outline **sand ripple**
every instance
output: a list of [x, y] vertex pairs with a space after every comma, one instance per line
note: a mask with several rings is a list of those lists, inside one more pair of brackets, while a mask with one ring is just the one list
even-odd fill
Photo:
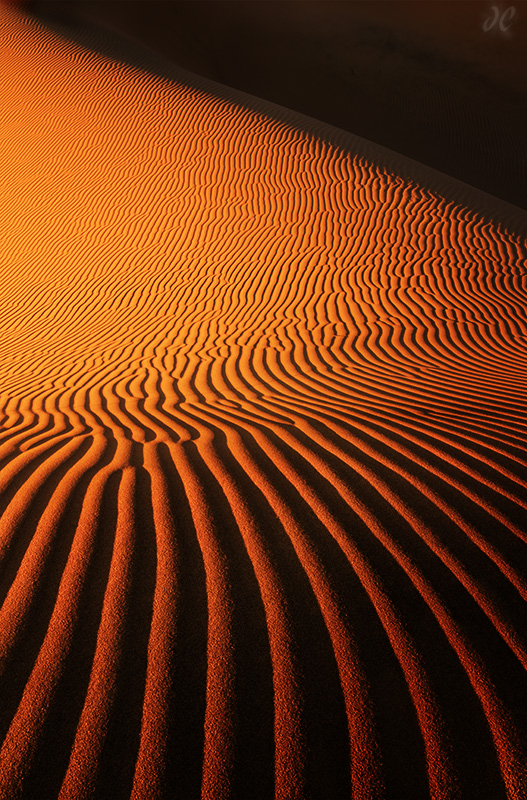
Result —
[[500, 208], [495, 218], [474, 208], [455, 181], [450, 194], [393, 166], [392, 170], [333, 140], [330, 127], [303, 131], [300, 115], [278, 116], [187, 82], [172, 80], [90, 51], [11, 9], [3, 9], [1, 152], [3, 236], [0, 306], [0, 728], [0, 796], [7, 798], [300, 798], [522, 800], [527, 794], [527, 643], [526, 262], [525, 231]]

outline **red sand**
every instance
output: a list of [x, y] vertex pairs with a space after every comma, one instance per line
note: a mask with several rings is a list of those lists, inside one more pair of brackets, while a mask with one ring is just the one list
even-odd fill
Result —
[[1, 703], [0, 798], [78, 798], [394, 798], [520, 800], [527, 795], [527, 638], [526, 634], [527, 474], [525, 403], [527, 352], [525, 215], [470, 188], [322, 124], [216, 87], [206, 81], [171, 80], [75, 45], [11, 7], [2, 9], [1, 167], [3, 224], [0, 388], [0, 608]]

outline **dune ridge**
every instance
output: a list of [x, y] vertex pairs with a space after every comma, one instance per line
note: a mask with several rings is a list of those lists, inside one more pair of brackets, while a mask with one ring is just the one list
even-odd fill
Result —
[[235, 94], [154, 74], [68, 40], [14, 7], [4, 7], [1, 132], [3, 235], [0, 322], [0, 693], [0, 795], [5, 797], [116, 798], [405, 798], [519, 800], [527, 793], [526, 490], [527, 243], [521, 213], [488, 197], [380, 150], [357, 152], [355, 138], [319, 123], [320, 133], [301, 129], [301, 115], [273, 116], [271, 103], [249, 109]]

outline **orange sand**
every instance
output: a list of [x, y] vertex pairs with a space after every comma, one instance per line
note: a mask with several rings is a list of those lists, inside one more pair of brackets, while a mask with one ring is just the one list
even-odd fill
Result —
[[67, 40], [11, 6], [2, 13], [1, 123], [2, 247], [0, 398], [0, 693], [0, 797], [53, 798], [300, 798], [522, 800], [527, 794], [527, 641], [526, 264], [525, 215], [470, 188], [323, 124], [175, 71], [173, 78], [117, 61]]

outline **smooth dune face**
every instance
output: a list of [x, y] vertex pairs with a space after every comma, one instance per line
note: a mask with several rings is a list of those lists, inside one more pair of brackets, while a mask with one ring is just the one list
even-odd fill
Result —
[[521, 220], [497, 205], [496, 218], [476, 210], [458, 183], [442, 193], [409, 164], [388, 169], [354, 150], [354, 136], [337, 146], [329, 127], [302, 131], [302, 117], [279, 118], [206, 88], [154, 75], [71, 43], [10, 6], [2, 9], [1, 138], [2, 213], [0, 507], [1, 797], [82, 798], [388, 798], [523, 798], [527, 790], [526, 643], [527, 468], [525, 407], [527, 250]]

